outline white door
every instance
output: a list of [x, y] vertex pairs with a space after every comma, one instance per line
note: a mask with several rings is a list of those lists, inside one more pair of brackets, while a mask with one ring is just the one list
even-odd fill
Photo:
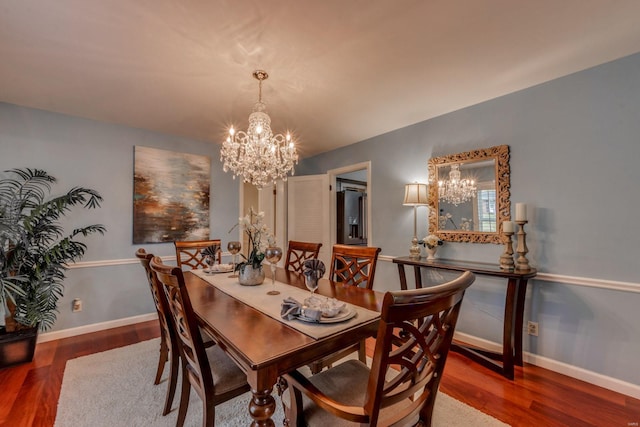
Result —
[[330, 221], [330, 195], [328, 174], [292, 177], [288, 178], [287, 183], [288, 204], [287, 209], [287, 236], [288, 240], [311, 242], [322, 242], [319, 258], [324, 262], [328, 273], [331, 256]]

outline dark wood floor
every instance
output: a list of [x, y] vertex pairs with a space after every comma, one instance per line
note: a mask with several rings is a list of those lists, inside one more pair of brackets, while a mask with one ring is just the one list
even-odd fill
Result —
[[[443, 392], [507, 423], [516, 426], [638, 426], [640, 421], [640, 400], [604, 389], [531, 365], [516, 369], [515, 381], [510, 381], [456, 353], [451, 353], [447, 362], [441, 386]], [[66, 360], [127, 345], [157, 337], [159, 333], [157, 322], [153, 321], [70, 338], [38, 344], [34, 361], [29, 364], [0, 370], [0, 425], [14, 427], [53, 426]]]

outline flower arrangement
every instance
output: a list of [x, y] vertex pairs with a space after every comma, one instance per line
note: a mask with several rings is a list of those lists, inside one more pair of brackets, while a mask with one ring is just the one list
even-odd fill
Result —
[[265, 251], [267, 247], [275, 245], [275, 239], [264, 222], [264, 212], [255, 212], [252, 207], [249, 214], [240, 218], [238, 224], [244, 231], [247, 235], [249, 240], [249, 256], [247, 257], [241, 254], [245, 261], [238, 264], [234, 270], [244, 272], [244, 268], [248, 265], [252, 265], [253, 269], [258, 269], [262, 267], [262, 262], [265, 257]]
[[439, 239], [436, 235], [431, 234], [423, 238], [420, 243], [430, 249], [433, 249], [434, 247], [443, 245], [443, 241]]

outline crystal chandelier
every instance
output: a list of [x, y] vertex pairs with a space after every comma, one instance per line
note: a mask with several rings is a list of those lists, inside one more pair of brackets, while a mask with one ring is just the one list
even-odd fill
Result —
[[462, 203], [469, 201], [472, 197], [475, 198], [476, 196], [477, 187], [475, 181], [471, 179], [461, 179], [461, 174], [459, 168], [460, 164], [452, 164], [448, 180], [438, 180], [438, 189], [439, 199], [443, 199], [447, 202], [457, 206]]
[[298, 156], [295, 146], [289, 133], [285, 137], [281, 134], [273, 135], [270, 125], [271, 120], [266, 111], [266, 106], [262, 101], [262, 82], [268, 78], [267, 71], [257, 70], [252, 74], [259, 82], [259, 97], [249, 118], [249, 126], [247, 131], [236, 131], [231, 127], [227, 139], [223, 142], [220, 154], [220, 159], [223, 164], [223, 171], [232, 171], [234, 180], [236, 176], [242, 177], [243, 181], [260, 188], [279, 179], [286, 180], [289, 172], [294, 173], [294, 166], [298, 161]]

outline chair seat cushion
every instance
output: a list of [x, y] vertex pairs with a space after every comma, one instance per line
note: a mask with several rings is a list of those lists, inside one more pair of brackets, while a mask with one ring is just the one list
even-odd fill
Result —
[[215, 345], [206, 349], [207, 355], [209, 361], [217, 395], [239, 388], [246, 384], [247, 380], [247, 376], [236, 364], [219, 346]]
[[[349, 360], [327, 370], [321, 372], [309, 378], [311, 383], [329, 397], [343, 404], [362, 407], [364, 403], [370, 371], [366, 365], [358, 360]], [[341, 419], [319, 408], [303, 393], [303, 416], [307, 426], [359, 426], [359, 424]], [[391, 407], [381, 410], [380, 419], [384, 419], [386, 415], [391, 415], [391, 411], [398, 411], [398, 405], [404, 406], [401, 402]], [[402, 425], [413, 425], [419, 420], [417, 418]]]

